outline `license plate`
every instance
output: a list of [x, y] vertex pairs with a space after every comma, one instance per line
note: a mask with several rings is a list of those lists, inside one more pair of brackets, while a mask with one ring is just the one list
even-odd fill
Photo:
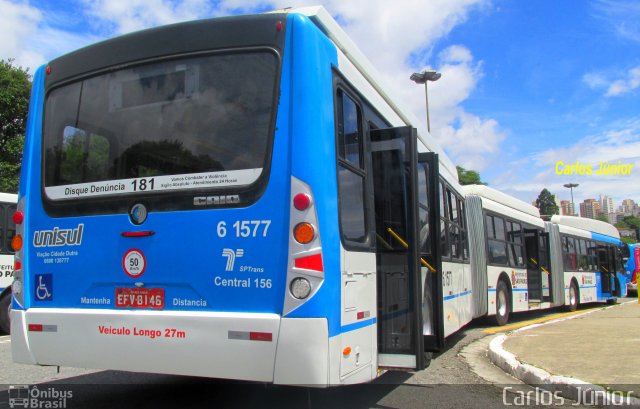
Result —
[[156, 309], [164, 309], [164, 289], [160, 288], [116, 288], [116, 307], [121, 308], [133, 308]]

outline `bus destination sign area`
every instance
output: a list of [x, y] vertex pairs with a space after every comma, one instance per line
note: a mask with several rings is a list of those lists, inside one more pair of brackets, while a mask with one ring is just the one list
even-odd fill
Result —
[[45, 186], [45, 192], [47, 197], [53, 200], [107, 196], [124, 194], [158, 192], [181, 190], [250, 185], [258, 179], [262, 172], [262, 168], [188, 174], [156, 176], [95, 182], [56, 186]]

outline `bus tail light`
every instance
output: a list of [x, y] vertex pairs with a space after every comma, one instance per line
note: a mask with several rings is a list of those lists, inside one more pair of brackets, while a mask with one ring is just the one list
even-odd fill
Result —
[[283, 315], [288, 315], [314, 296], [324, 281], [324, 271], [321, 240], [316, 206], [310, 186], [297, 178], [291, 177], [290, 226], [289, 251], [286, 288]]
[[297, 224], [294, 229], [294, 237], [298, 243], [305, 244], [310, 243], [314, 239], [315, 235], [315, 230], [312, 224], [306, 222], [302, 222]]
[[290, 285], [290, 289], [291, 293], [295, 298], [300, 299], [305, 299], [310, 295], [311, 291], [311, 285], [307, 279], [301, 277], [297, 277], [292, 280]]
[[318, 271], [323, 273], [323, 269], [322, 254], [316, 254], [314, 255], [308, 256], [295, 259], [294, 264], [295, 268]]
[[18, 251], [22, 250], [23, 244], [23, 240], [21, 234], [17, 234], [12, 238], [11, 243], [11, 247], [14, 252], [18, 252]]
[[16, 211], [13, 215], [13, 220], [16, 225], [19, 225], [23, 223], [24, 219], [24, 213], [20, 211]]
[[14, 250], [14, 279], [11, 288], [14, 302], [12, 307], [15, 309], [19, 308], [20, 309], [24, 308], [25, 302], [25, 290], [23, 262], [24, 248], [24, 227], [25, 215], [24, 211], [25, 207], [25, 198], [23, 197], [18, 200], [17, 209], [13, 216], [13, 220], [16, 225], [16, 234], [11, 241], [11, 246]]
[[309, 208], [311, 204], [311, 198], [308, 194], [302, 193], [296, 194], [293, 200], [293, 204], [296, 209], [300, 211], [303, 211]]

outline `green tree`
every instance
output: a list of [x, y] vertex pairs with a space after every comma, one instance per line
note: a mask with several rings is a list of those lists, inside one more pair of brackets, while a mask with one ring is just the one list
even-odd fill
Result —
[[608, 219], [607, 215], [601, 213], [597, 215], [595, 219], [601, 221], [608, 223], [609, 223], [609, 219]]
[[480, 175], [477, 171], [471, 170], [467, 170], [460, 166], [456, 166], [459, 182], [461, 185], [465, 185], [478, 184], [486, 185], [486, 183], [481, 181]]
[[551, 194], [545, 187], [541, 192], [536, 200], [536, 206], [540, 211], [541, 215], [550, 216], [559, 214], [559, 208], [555, 201], [555, 195]]
[[13, 60], [0, 60], [0, 191], [16, 193], [18, 189], [18, 185], [24, 141], [24, 137], [31, 85], [31, 77], [27, 70], [13, 65]]

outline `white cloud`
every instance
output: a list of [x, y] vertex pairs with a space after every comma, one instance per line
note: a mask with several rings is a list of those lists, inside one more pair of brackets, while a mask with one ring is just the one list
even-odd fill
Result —
[[[456, 26], [465, 22], [470, 11], [485, 7], [490, 0], [399, 0], [391, 4], [386, 0], [320, 0], [222, 0], [218, 1], [198, 0], [83, 0], [77, 3], [85, 7], [76, 11], [76, 18], [92, 23], [86, 32], [66, 32], [47, 25], [48, 18], [40, 11], [24, 2], [15, 3], [0, 0], [3, 9], [9, 9], [12, 28], [6, 30], [14, 41], [13, 49], [21, 51], [21, 61], [33, 68], [46, 60], [106, 37], [155, 26], [193, 19], [290, 7], [297, 7], [321, 4], [336, 17], [345, 30], [379, 70], [383, 78], [405, 106], [426, 125], [424, 91], [409, 80], [410, 73], [433, 67], [444, 75], [438, 82], [429, 84], [429, 90], [432, 134], [453, 156], [455, 162], [469, 168], [482, 169], [487, 161], [498, 153], [504, 134], [496, 120], [474, 116], [462, 107], [463, 102], [470, 96], [482, 74], [482, 62], [475, 61], [471, 51], [462, 45], [453, 45], [433, 57], [433, 47], [437, 40], [445, 36]], [[0, 56], [10, 55], [10, 51], [1, 50]], [[0, 28], [5, 19], [0, 16]]]
[[638, 66], [629, 70], [626, 76], [626, 78], [617, 80], [610, 84], [605, 95], [610, 97], [611, 96], [618, 96], [632, 91], [639, 87], [640, 87], [640, 66]]
[[594, 0], [591, 4], [594, 12], [594, 16], [598, 18], [605, 23], [605, 26], [610, 28], [620, 38], [636, 42], [640, 42], [640, 25], [638, 25], [638, 19], [640, 19], [640, 3], [636, 0]]
[[[569, 199], [570, 191], [562, 186], [570, 182], [580, 184], [578, 188], [574, 189], [575, 203], [579, 202], [586, 198], [596, 198], [600, 194], [612, 196], [618, 202], [624, 198], [640, 198], [640, 183], [636, 183], [640, 173], [640, 119], [624, 124], [619, 124], [600, 134], [585, 137], [568, 146], [549, 149], [503, 165], [505, 171], [495, 182], [494, 187], [519, 197], [528, 202], [535, 198], [544, 187], [563, 199]], [[633, 165], [630, 175], [596, 175], [595, 172], [599, 169], [601, 162], [614, 165], [621, 164]], [[556, 173], [557, 162], [564, 162], [558, 169], [563, 170], [564, 165], [591, 165], [593, 174], [587, 175], [573, 174], [569, 175]]]
[[38, 53], [27, 49], [24, 45], [23, 39], [32, 37], [35, 32], [37, 32], [39, 23], [42, 19], [42, 13], [37, 9], [31, 6], [26, 2], [14, 2], [6, 0], [0, 0], [0, 33], [0, 58], [4, 59], [15, 58], [15, 64], [24, 67], [32, 67], [42, 59]]
[[156, 0], [85, 0], [86, 13], [102, 22], [113, 26], [115, 34], [126, 33], [150, 27], [214, 16], [215, 10], [210, 1], [202, 0], [186, 0], [180, 1]]
[[615, 74], [599, 72], [594, 72], [583, 75], [582, 80], [590, 89], [604, 92], [604, 96], [609, 97], [614, 97], [623, 95], [631, 92], [640, 87], [640, 66], [636, 66], [624, 72], [617, 71]]

